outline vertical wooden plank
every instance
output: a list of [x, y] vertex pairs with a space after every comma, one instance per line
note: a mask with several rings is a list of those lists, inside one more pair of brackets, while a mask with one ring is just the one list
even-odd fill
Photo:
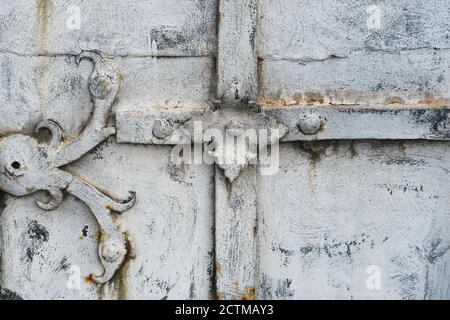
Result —
[[257, 84], [257, 69], [255, 45], [257, 7], [256, 0], [221, 0], [219, 8], [219, 28], [218, 51], [218, 90], [217, 95], [224, 105], [246, 104], [256, 100]]
[[258, 177], [258, 299], [343, 299], [347, 300], [388, 299], [414, 300], [450, 298], [450, 218], [448, 206], [450, 194], [449, 158], [450, 154], [450, 142], [406, 141], [340, 141], [336, 142], [317, 142], [302, 145], [287, 143], [280, 145], [280, 169], [277, 175]]
[[226, 178], [222, 170], [217, 167], [215, 176], [216, 188], [216, 265], [217, 299], [233, 299], [250, 300], [254, 299], [256, 275], [256, 233], [257, 229], [256, 192], [256, 178], [257, 170], [255, 166], [250, 166], [242, 172], [238, 178], [232, 183]]
[[[256, 205], [256, 167], [248, 167], [232, 182], [225, 176], [222, 170], [216, 167], [216, 264], [217, 298], [222, 299], [254, 299], [256, 260], [256, 222], [257, 218]], [[251, 103], [256, 100], [257, 92], [257, 64], [255, 48], [257, 5], [255, 0], [220, 0], [219, 11], [219, 28], [217, 73], [217, 95], [223, 107], [234, 107]]]

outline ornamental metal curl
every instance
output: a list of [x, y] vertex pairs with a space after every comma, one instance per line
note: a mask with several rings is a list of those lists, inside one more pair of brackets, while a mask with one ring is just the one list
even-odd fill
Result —
[[36, 133], [43, 129], [48, 129], [52, 136], [48, 143], [42, 144], [34, 137], [22, 134], [14, 134], [0, 139], [0, 190], [17, 197], [29, 195], [39, 191], [47, 191], [50, 196], [50, 200], [46, 202], [38, 199], [37, 204], [41, 209], [49, 211], [57, 209], [63, 201], [63, 191], [71, 194], [85, 203], [93, 213], [100, 227], [99, 256], [105, 270], [101, 275], [91, 274], [92, 281], [100, 284], [108, 282], [122, 264], [127, 253], [126, 237], [113, 222], [112, 212], [121, 213], [129, 209], [134, 205], [136, 197], [134, 192], [130, 192], [129, 196], [123, 201], [116, 201], [99, 191], [95, 187], [61, 168], [80, 158], [116, 132], [115, 128], [107, 125], [112, 106], [117, 96], [119, 89], [119, 78], [117, 73], [103, 61], [101, 56], [93, 52], [84, 52], [77, 58], [77, 65], [83, 58], [93, 61], [94, 67], [89, 79], [89, 88], [94, 104], [94, 109], [88, 123], [80, 135], [72, 141], [64, 141], [62, 131], [59, 125], [53, 120], [47, 120], [37, 125]]

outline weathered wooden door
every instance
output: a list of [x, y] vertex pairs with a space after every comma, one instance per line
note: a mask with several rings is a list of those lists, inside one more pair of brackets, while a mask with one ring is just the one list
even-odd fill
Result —
[[450, 299], [450, 125], [448, 104], [450, 100], [450, 3], [446, 0], [421, 1], [417, 0], [135, 0], [3, 0], [0, 9], [0, 297], [7, 299], [391, 299]]

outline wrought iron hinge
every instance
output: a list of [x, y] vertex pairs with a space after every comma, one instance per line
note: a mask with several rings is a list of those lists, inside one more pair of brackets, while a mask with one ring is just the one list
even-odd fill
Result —
[[100, 227], [100, 234], [98, 248], [100, 260], [104, 268], [102, 275], [91, 274], [92, 280], [97, 283], [105, 283], [111, 279], [123, 262], [127, 252], [127, 240], [125, 236], [113, 221], [112, 212], [121, 213], [132, 207], [137, 199], [132, 191], [124, 201], [116, 201], [101, 192], [89, 183], [60, 168], [80, 158], [106, 139], [115, 134], [116, 129], [107, 125], [111, 110], [119, 89], [119, 78], [117, 74], [112, 68], [105, 64], [101, 56], [93, 52], [84, 52], [77, 59], [78, 64], [83, 58], [93, 61], [94, 67], [89, 79], [89, 89], [93, 99], [94, 107], [90, 120], [80, 135], [72, 141], [65, 141], [60, 127], [54, 120], [47, 120], [37, 125], [36, 133], [47, 128], [51, 134], [51, 140], [45, 144], [39, 143], [35, 137], [21, 134], [12, 134], [0, 140], [0, 190], [17, 197], [29, 195], [39, 191], [47, 191], [51, 199], [47, 202], [38, 200], [37, 205], [44, 210], [55, 210], [60, 206], [63, 200], [63, 191], [71, 194], [85, 203], [93, 213]]

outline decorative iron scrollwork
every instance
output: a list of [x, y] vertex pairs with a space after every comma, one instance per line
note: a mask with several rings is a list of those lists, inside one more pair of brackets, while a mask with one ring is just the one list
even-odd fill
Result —
[[131, 191], [128, 198], [123, 201], [116, 201], [99, 191], [95, 187], [61, 168], [80, 158], [116, 132], [115, 128], [107, 125], [112, 106], [117, 96], [119, 89], [119, 78], [117, 73], [103, 61], [101, 56], [93, 52], [84, 52], [77, 59], [78, 64], [83, 58], [93, 61], [94, 67], [89, 79], [89, 87], [94, 103], [94, 109], [88, 123], [80, 135], [72, 141], [64, 141], [62, 131], [59, 125], [53, 120], [47, 120], [37, 125], [36, 132], [47, 128], [51, 134], [51, 138], [48, 143], [42, 144], [34, 137], [21, 134], [14, 134], [0, 139], [0, 190], [17, 197], [29, 195], [39, 191], [47, 191], [50, 196], [50, 200], [46, 202], [38, 200], [37, 205], [44, 210], [55, 210], [60, 206], [63, 200], [63, 191], [71, 194], [85, 203], [93, 213], [100, 227], [99, 256], [104, 268], [103, 274], [90, 276], [97, 283], [106, 283], [111, 279], [123, 262], [127, 253], [126, 238], [112, 220], [112, 212], [121, 213], [132, 207], [136, 199], [135, 193]]

